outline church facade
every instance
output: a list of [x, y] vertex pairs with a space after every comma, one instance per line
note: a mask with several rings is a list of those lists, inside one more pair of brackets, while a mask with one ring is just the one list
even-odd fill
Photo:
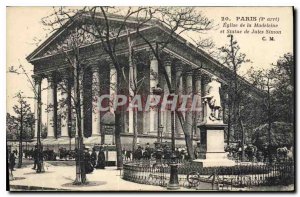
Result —
[[[114, 116], [110, 109], [103, 111], [99, 108], [110, 106], [109, 101], [98, 102], [101, 95], [107, 94], [112, 96], [116, 94], [116, 87], [120, 88], [125, 95], [131, 95], [134, 80], [139, 84], [135, 94], [140, 94], [142, 98], [155, 94], [155, 87], [159, 86], [162, 90], [162, 94], [166, 95], [170, 94], [164, 74], [164, 69], [175, 90], [176, 95], [198, 95], [200, 99], [204, 96], [206, 84], [210, 82], [212, 77], [216, 77], [221, 84], [221, 97], [222, 113], [226, 112], [226, 89], [228, 76], [232, 75], [230, 69], [219, 63], [208, 54], [192, 45], [180, 36], [175, 36], [173, 40], [160, 51], [161, 63], [157, 59], [146, 42], [145, 42], [132, 27], [130, 34], [134, 51], [133, 66], [129, 66], [130, 56], [126, 34], [118, 38], [116, 49], [119, 61], [122, 66], [122, 80], [118, 81], [116, 69], [109, 57], [104, 51], [100, 41], [90, 36], [84, 36], [79, 47], [82, 69], [80, 74], [81, 116], [81, 126], [83, 130], [85, 144], [114, 144], [113, 128]], [[74, 144], [74, 133], [76, 133], [76, 117], [73, 105], [74, 91], [74, 78], [69, 53], [64, 51], [70, 50], [67, 45], [74, 34], [75, 24], [66, 23], [53, 34], [26, 58], [34, 67], [34, 79], [37, 95], [41, 94], [41, 84], [47, 82], [47, 101], [42, 101], [43, 105], [42, 110], [47, 110], [47, 138], [42, 140], [42, 143], [54, 146], [68, 145], [69, 142]], [[159, 140], [164, 141], [171, 141], [171, 110], [160, 111], [156, 108], [149, 111], [137, 111], [136, 117], [134, 111], [124, 109], [122, 113], [122, 129], [121, 138], [123, 147], [131, 147], [135, 127], [138, 134], [138, 140], [139, 144], [153, 143]], [[150, 24], [141, 29], [144, 36], [153, 43], [158, 39], [163, 40], [169, 32], [161, 25]], [[200, 135], [198, 125], [203, 119], [203, 110], [201, 110], [190, 115], [184, 114], [186, 122], [192, 127], [190, 134], [195, 142], [199, 141]], [[176, 145], [184, 146], [185, 137], [179, 119], [175, 118]], [[119, 18], [112, 17], [108, 19], [118, 24]], [[128, 21], [128, 27], [135, 26], [135, 21]], [[37, 117], [38, 101], [35, 105], [35, 116]], [[260, 94], [254, 88], [252, 94]], [[241, 79], [245, 85], [250, 86], [247, 82]], [[202, 109], [202, 101], [197, 104]], [[37, 125], [35, 131], [35, 138], [38, 130]], [[132, 77], [132, 69], [136, 72]], [[36, 117], [36, 125], [38, 121]]]

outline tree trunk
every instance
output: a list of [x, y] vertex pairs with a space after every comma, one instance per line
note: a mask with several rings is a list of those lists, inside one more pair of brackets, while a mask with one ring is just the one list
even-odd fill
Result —
[[241, 160], [242, 162], [245, 161], [245, 152], [244, 148], [245, 142], [245, 131], [242, 119], [240, 116], [240, 108], [238, 112], [238, 116], [239, 124], [241, 129], [242, 135], [241, 144], [242, 148], [241, 146], [242, 151]]
[[230, 115], [231, 111], [232, 110], [229, 110], [228, 115], [228, 122], [227, 137], [227, 145], [231, 144], [230, 143], [230, 139], [231, 125], [231, 113]]
[[[184, 126], [184, 122], [183, 118], [180, 113], [181, 112], [176, 111], [176, 115], [174, 121], [175, 121], [177, 115], [178, 117], [185, 136], [185, 141], [187, 148], [187, 150], [189, 157], [191, 160], [194, 159], [193, 143], [192, 140], [191, 136], [185, 128]], [[159, 69], [161, 68], [165, 79], [167, 84], [168, 89], [170, 90], [170, 94], [174, 93], [175, 91], [173, 90], [176, 90], [172, 88], [172, 84], [165, 69], [165, 68], [161, 62], [161, 61], [158, 55], [156, 57], [158, 61], [158, 65]], [[175, 83], [175, 87], [177, 86]], [[175, 132], [175, 128], [174, 131], [171, 132]], [[175, 142], [171, 142], [174, 143], [175, 146]], [[178, 106], [178, 105], [179, 104], [175, 105]], [[177, 81], [179, 80], [174, 80]], [[175, 138], [174, 139], [175, 141]]]
[[[130, 98], [131, 98], [136, 95], [137, 88], [136, 79], [137, 77], [133, 61], [132, 50], [133, 52], [132, 45], [129, 31], [126, 27], [127, 33], [128, 50], [129, 56], [128, 54], [129, 66], [129, 80], [128, 78], [129, 85], [128, 83], [129, 89], [129, 94]], [[134, 152], [137, 148], [137, 140], [138, 136], [137, 131], [137, 113], [134, 109], [133, 111], [133, 138], [132, 151]]]
[[[122, 169], [123, 167], [122, 146], [121, 139], [122, 128], [124, 128], [121, 126], [123, 122], [122, 121], [121, 112], [120, 108], [116, 108], [115, 113], [115, 141], [116, 145], [117, 161], [117, 169]], [[118, 66], [117, 68], [116, 66], [115, 66], [117, 73], [117, 84], [121, 81], [120, 78], [121, 80], [122, 73]], [[121, 86], [117, 85], [117, 94], [118, 96], [120, 93], [120, 87]]]
[[187, 134], [185, 134], [185, 140], [187, 148], [187, 151], [189, 156], [189, 160], [192, 160], [190, 161], [194, 160], [193, 142], [192, 141], [191, 135]]
[[123, 159], [122, 154], [121, 139], [121, 135], [122, 125], [121, 127], [122, 122], [121, 113], [118, 109], [115, 113], [115, 141], [116, 145], [117, 161], [117, 169], [119, 169], [119, 170], [123, 168]]
[[37, 97], [38, 103], [38, 120], [37, 125], [38, 123], [37, 140], [37, 145], [38, 153], [37, 157], [38, 157], [37, 173], [45, 172], [44, 167], [44, 165], [43, 160], [40, 160], [40, 155], [42, 151], [41, 137], [42, 125], [42, 111], [41, 106], [42, 108], [41, 95], [41, 83], [38, 87]]
[[75, 58], [74, 71], [74, 90], [75, 104], [76, 120], [77, 124], [76, 125], [78, 133], [78, 136], [76, 140], [77, 155], [76, 156], [76, 178], [74, 182], [74, 184], [85, 184], [86, 182], [86, 177], [84, 164], [83, 157], [83, 145], [84, 147], [83, 140], [81, 120], [81, 105], [80, 107], [81, 102], [80, 93], [79, 78], [80, 70], [78, 61]]
[[137, 148], [137, 141], [138, 135], [136, 125], [137, 127], [137, 113], [134, 109], [133, 114], [133, 140], [132, 151], [134, 152]]
[[23, 151], [22, 142], [23, 138], [22, 140], [23, 136], [23, 107], [21, 102], [21, 107], [20, 112], [21, 110], [20, 119], [20, 128], [19, 143], [19, 155], [18, 164], [18, 168], [21, 168], [22, 166], [22, 159]]
[[185, 141], [187, 149], [187, 150], [189, 157], [190, 160], [194, 160], [194, 159], [193, 142], [191, 137], [191, 133], [192, 129], [191, 125], [189, 125], [186, 119], [184, 124], [183, 122], [184, 122], [182, 115], [181, 116], [180, 112], [176, 111], [176, 114], [179, 118], [181, 125], [182, 126], [185, 137]]

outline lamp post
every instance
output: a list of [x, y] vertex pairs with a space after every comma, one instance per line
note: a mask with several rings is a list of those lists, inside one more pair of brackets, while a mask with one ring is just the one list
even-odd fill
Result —
[[161, 124], [158, 129], [159, 133], [159, 138], [161, 138], [157, 140], [160, 140], [158, 142], [162, 143], [163, 139], [162, 141], [163, 129], [164, 128]]
[[[173, 110], [171, 110], [171, 132], [172, 136], [171, 139], [172, 145], [171, 143], [172, 153], [170, 165], [170, 180], [168, 184], [167, 188], [171, 190], [175, 190], [179, 189], [178, 172], [178, 166], [175, 153], [175, 111]], [[174, 96], [174, 90], [171, 90], [170, 93], [169, 97], [168, 95], [168, 100], [173, 100]]]
[[[161, 124], [161, 115], [160, 111], [161, 113], [160, 105], [161, 107], [161, 103], [160, 100], [157, 106], [157, 118], [158, 116], [157, 123], [158, 126], [157, 131], [157, 142], [161, 142], [161, 136], [162, 130], [160, 129], [164, 127]], [[161, 96], [163, 93], [164, 92], [162, 88], [161, 88], [159, 84], [156, 84], [158, 85], [154, 88], [152, 88], [152, 91], [154, 95]]]
[[69, 139], [69, 149], [71, 152], [71, 143], [72, 137], [71, 135], [72, 131], [71, 133], [72, 128], [72, 124], [70, 120], [68, 123], [68, 127]]

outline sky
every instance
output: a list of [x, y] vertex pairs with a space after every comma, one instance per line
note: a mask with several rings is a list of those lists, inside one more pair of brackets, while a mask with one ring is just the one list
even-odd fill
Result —
[[[273, 35], [276, 41], [262, 41], [262, 35], [256, 34], [234, 34], [235, 39], [238, 41], [242, 52], [246, 54], [247, 58], [251, 60], [251, 64], [245, 66], [241, 72], [245, 72], [252, 65], [254, 69], [267, 68], [271, 68], [271, 63], [275, 63], [277, 59], [285, 53], [293, 51], [293, 42], [292, 38], [293, 34], [292, 8], [264, 7], [199, 7], [203, 14], [214, 21], [215, 29], [202, 34], [189, 34], [196, 40], [199, 36], [203, 38], [211, 38], [215, 43], [216, 47], [225, 46], [229, 41], [226, 33], [221, 33], [222, 30], [226, 30], [223, 25], [222, 17], [229, 17], [231, 22], [235, 22], [237, 17], [252, 17], [279, 18], [277, 30], [282, 32], [280, 35]], [[10, 66], [18, 67], [21, 63], [27, 70], [32, 73], [33, 66], [27, 62], [26, 58], [36, 47], [36, 40], [45, 40], [49, 35], [49, 30], [45, 30], [45, 28], [41, 22], [41, 18], [49, 15], [53, 11], [52, 7], [7, 7], [7, 23], [6, 28], [7, 34], [6, 53], [7, 51], [6, 62], [7, 71]], [[31, 86], [24, 75], [18, 75], [7, 72], [6, 76], [7, 86], [7, 104], [6, 106], [7, 112], [14, 114], [12, 108], [16, 103], [15, 94], [19, 91], [23, 91], [25, 96], [32, 97]], [[46, 91], [43, 91], [42, 98], [45, 104], [47, 99]], [[27, 99], [28, 103], [33, 107], [34, 99]], [[46, 116], [43, 114], [43, 122], [46, 122]], [[46, 87], [46, 82], [43, 82], [43, 87]], [[240, 20], [238, 24], [242, 22]]]

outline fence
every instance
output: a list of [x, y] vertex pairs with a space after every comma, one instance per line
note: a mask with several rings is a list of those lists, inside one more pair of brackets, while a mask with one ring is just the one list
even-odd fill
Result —
[[[198, 163], [180, 161], [178, 164], [178, 173], [179, 185], [182, 187], [195, 187], [202, 182], [212, 183], [212, 189], [216, 184], [218, 189], [232, 189], [232, 187], [247, 187], [269, 185], [279, 185], [290, 184], [294, 182], [294, 162], [284, 162], [273, 164], [260, 164], [254, 163], [243, 165], [245, 164], [237, 164], [236, 166], [226, 167], [206, 167], [202, 168]], [[150, 160], [145, 160], [141, 161], [134, 161], [124, 164], [123, 171], [123, 179], [133, 182], [152, 185], [167, 186], [170, 174], [170, 169], [168, 161], [164, 161], [158, 162]]]

